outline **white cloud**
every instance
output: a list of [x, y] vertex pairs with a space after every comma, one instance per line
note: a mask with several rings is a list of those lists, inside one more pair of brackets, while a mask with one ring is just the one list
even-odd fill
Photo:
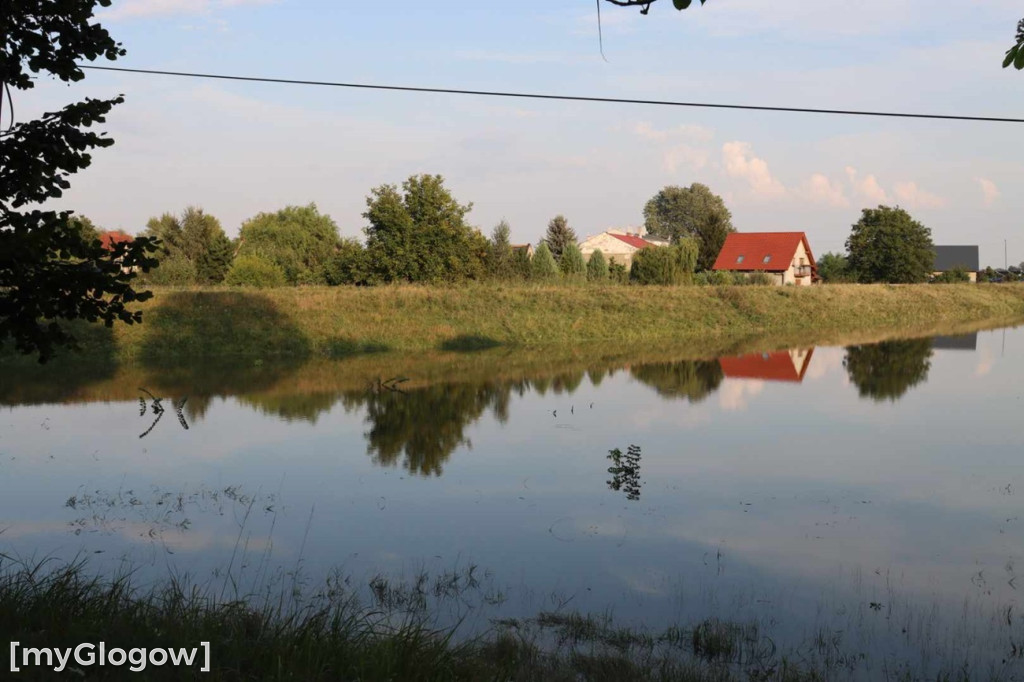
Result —
[[764, 199], [774, 199], [784, 196], [787, 192], [785, 186], [771, 174], [766, 161], [755, 156], [749, 143], [738, 141], [725, 143], [722, 149], [723, 161], [726, 173], [732, 177], [744, 180], [748, 183], [754, 197]]
[[682, 144], [669, 149], [664, 153], [663, 164], [664, 169], [670, 173], [674, 173], [678, 170], [682, 169], [689, 170], [699, 170], [703, 168], [707, 165], [709, 154], [707, 150], [695, 148], [688, 145]]
[[882, 204], [892, 203], [891, 198], [881, 186], [874, 175], [870, 174], [862, 179], [859, 177], [858, 172], [854, 167], [847, 166], [845, 170], [849, 180], [854, 189], [855, 193], [860, 197], [873, 203]]
[[820, 173], [814, 173], [801, 189], [800, 193], [804, 199], [810, 202], [840, 208], [848, 208], [850, 203], [841, 185], [832, 181], [826, 176]]
[[276, 0], [121, 0], [113, 5], [110, 9], [97, 14], [101, 20], [115, 20], [119, 19], [174, 15], [185, 15], [208, 14], [217, 9], [235, 6], [268, 4]]
[[994, 205], [996, 201], [1002, 194], [994, 182], [986, 178], [978, 177], [976, 180], [980, 187], [983, 197], [984, 204], [986, 207], [990, 207]]
[[914, 182], [900, 182], [895, 185], [894, 192], [900, 203], [911, 208], [942, 208], [948, 206], [948, 201], [944, 198], [929, 192], [922, 189]]

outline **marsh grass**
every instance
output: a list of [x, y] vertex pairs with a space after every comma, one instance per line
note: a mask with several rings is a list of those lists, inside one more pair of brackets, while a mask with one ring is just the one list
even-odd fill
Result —
[[[405, 580], [378, 574], [361, 590], [349, 576], [333, 575], [311, 594], [287, 584], [276, 594], [227, 596], [219, 586], [202, 587], [179, 579], [145, 589], [137, 586], [131, 571], [106, 579], [91, 575], [85, 562], [24, 564], [6, 561], [0, 568], [0, 639], [17, 640], [24, 646], [67, 647], [102, 640], [119, 647], [192, 647], [201, 641], [211, 641], [213, 671], [202, 680], [532, 680], [581, 681], [677, 680], [683, 682], [805, 682], [822, 680], [989, 681], [1020, 679], [1020, 659], [974, 667], [959, 648], [944, 649], [945, 640], [932, 641], [941, 628], [934, 613], [916, 613], [899, 604], [885, 613], [866, 607], [868, 619], [885, 624], [868, 626], [868, 639], [892, 637], [896, 627], [916, 645], [933, 647], [919, 657], [870, 661], [864, 650], [865, 610], [850, 613], [847, 621], [815, 626], [796, 645], [779, 643], [766, 622], [725, 620], [714, 617], [657, 631], [619, 626], [611, 613], [584, 614], [562, 609], [541, 612], [533, 618], [493, 620], [480, 632], [465, 631], [466, 608], [490, 590], [491, 575], [470, 564], [432, 575], [422, 571]], [[144, 679], [166, 680], [193, 679], [194, 671], [148, 668]], [[438, 610], [445, 603], [456, 603], [463, 607], [455, 625], [439, 625]], [[124, 679], [124, 668], [91, 669], [80, 673], [88, 679]], [[1004, 636], [1014, 629], [1011, 616], [1005, 625], [994, 622], [988, 636]], [[54, 674], [27, 668], [18, 679], [53, 679]], [[929, 628], [907, 636], [907, 619], [921, 619]]]

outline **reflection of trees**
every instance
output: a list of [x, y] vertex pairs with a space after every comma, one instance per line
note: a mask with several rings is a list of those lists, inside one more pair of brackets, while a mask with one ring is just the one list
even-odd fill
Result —
[[645, 364], [632, 367], [630, 371], [635, 379], [655, 389], [660, 396], [668, 398], [685, 398], [692, 403], [700, 402], [717, 390], [723, 378], [723, 374], [720, 364], [716, 359], [708, 361], [686, 361]]
[[424, 475], [440, 475], [446, 458], [460, 445], [471, 445], [464, 433], [465, 429], [479, 418], [488, 407], [496, 407], [499, 411], [507, 409], [508, 388], [491, 385], [445, 384], [402, 392], [377, 392], [366, 394], [367, 422], [372, 426], [365, 435], [368, 442], [368, 452], [379, 465], [394, 466], [403, 455], [403, 466], [412, 473]]
[[932, 352], [931, 339], [889, 341], [876, 344], [848, 347], [844, 365], [852, 382], [857, 386], [860, 396], [878, 401], [897, 400], [912, 387], [927, 380]]

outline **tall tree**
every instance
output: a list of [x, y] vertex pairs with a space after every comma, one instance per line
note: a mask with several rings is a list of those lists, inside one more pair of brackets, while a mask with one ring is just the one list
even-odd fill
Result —
[[549, 222], [544, 240], [556, 262], [561, 260], [562, 255], [567, 245], [571, 243], [576, 244], [578, 240], [575, 231], [570, 227], [566, 218], [562, 215], [558, 215]]
[[731, 221], [731, 214], [721, 197], [715, 194], [705, 185], [693, 182], [690, 187], [666, 186], [647, 202], [643, 210], [646, 229], [650, 234], [669, 239], [675, 244], [685, 237], [694, 237], [699, 241], [697, 270], [710, 270], [728, 234], [735, 231]]
[[367, 200], [368, 209], [363, 215], [370, 223], [365, 229], [369, 262], [376, 276], [383, 281], [436, 282], [482, 278], [488, 247], [486, 238], [464, 220], [473, 205], [460, 205], [445, 186], [442, 175], [413, 175], [402, 184], [401, 192], [396, 185], [383, 185], [373, 190]]
[[852, 229], [846, 243], [849, 267], [856, 273], [860, 282], [914, 283], [926, 281], [933, 271], [934, 255], [930, 229], [915, 220], [904, 209], [880, 206], [876, 209], [863, 209], [862, 216]]
[[828, 252], [822, 255], [817, 261], [818, 273], [824, 283], [834, 283], [851, 282], [856, 281], [857, 277], [850, 267], [848, 259], [844, 254]]
[[80, 319], [112, 325], [117, 321], [132, 323], [141, 321], [141, 312], [129, 310], [129, 303], [146, 299], [152, 294], [131, 288], [136, 269], [147, 270], [153, 263], [148, 255], [154, 247], [148, 239], [117, 243], [110, 251], [91, 238], [83, 238], [83, 225], [72, 218], [72, 211], [16, 210], [22, 207], [60, 197], [69, 186], [68, 176], [91, 165], [91, 149], [109, 147], [114, 140], [93, 130], [123, 97], [105, 100], [87, 99], [22, 123], [2, 120], [2, 112], [10, 107], [10, 87], [26, 92], [35, 86], [35, 73], [46, 72], [67, 83], [85, 78], [77, 62], [104, 57], [113, 61], [126, 52], [92, 16], [95, 6], [110, 6], [110, 0], [63, 0], [57, 3], [40, 0], [6, 0], [0, 12], [0, 94], [0, 192], [0, 345], [11, 339], [19, 351], [47, 360], [58, 346], [75, 346], [76, 340], [65, 323]]
[[304, 206], [289, 206], [274, 213], [261, 213], [243, 223], [240, 230], [238, 254], [257, 256], [282, 268], [288, 284], [322, 284], [327, 282], [327, 269], [338, 245], [339, 235], [337, 226], [330, 216], [319, 212], [314, 203]]

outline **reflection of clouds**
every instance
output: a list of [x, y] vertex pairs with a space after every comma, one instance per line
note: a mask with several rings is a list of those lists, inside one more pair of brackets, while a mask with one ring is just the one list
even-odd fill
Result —
[[633, 427], [639, 429], [648, 428], [657, 423], [670, 422], [674, 428], [685, 430], [692, 430], [710, 422], [712, 418], [710, 412], [695, 405], [688, 405], [673, 401], [659, 400], [658, 402], [641, 407], [637, 407], [627, 415], [627, 421]]
[[719, 404], [722, 409], [728, 411], [741, 411], [747, 409], [749, 400], [763, 391], [765, 384], [764, 380], [730, 380], [726, 379], [719, 391]]
[[844, 350], [840, 348], [816, 348], [813, 360], [810, 364], [805, 375], [805, 380], [817, 380], [837, 372], [842, 372], [845, 384], [848, 378], [843, 370], [843, 364]]
[[983, 346], [980, 350], [978, 363], [974, 372], [974, 376], [984, 376], [990, 373], [994, 364], [994, 358], [989, 348]]

